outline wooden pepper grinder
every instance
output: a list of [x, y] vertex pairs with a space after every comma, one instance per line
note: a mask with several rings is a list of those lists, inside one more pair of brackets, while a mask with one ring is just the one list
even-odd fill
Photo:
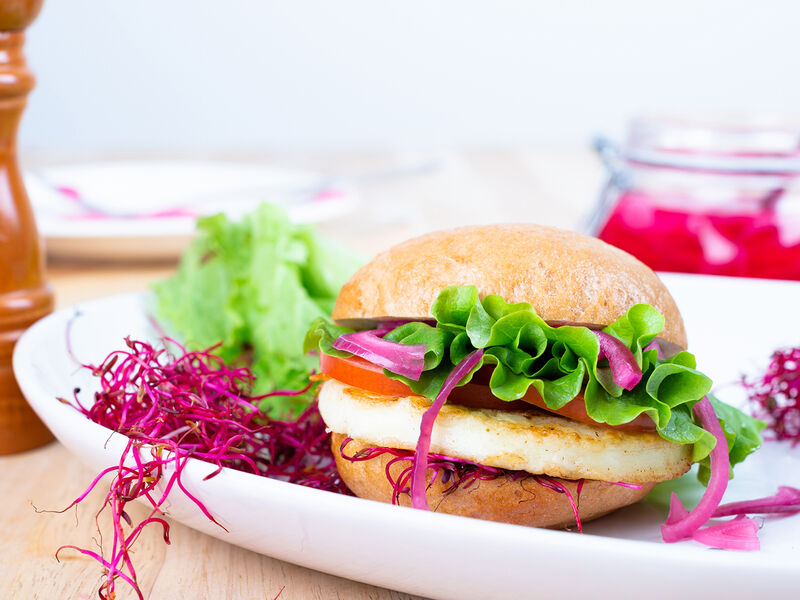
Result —
[[23, 53], [24, 30], [40, 12], [42, 0], [1, 0], [0, 5], [0, 455], [36, 448], [51, 440], [52, 436], [26, 402], [15, 380], [11, 365], [12, 351], [17, 340], [24, 330], [38, 319], [52, 311], [54, 294], [44, 280], [44, 257], [33, 214], [17, 162], [16, 140], [18, 127], [28, 94], [34, 86], [34, 77], [27, 68]]

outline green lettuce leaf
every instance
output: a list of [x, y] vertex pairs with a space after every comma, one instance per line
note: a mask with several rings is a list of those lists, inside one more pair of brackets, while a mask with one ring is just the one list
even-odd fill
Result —
[[[642, 380], [633, 390], [625, 390], [617, 385], [605, 359], [600, 359], [598, 335], [586, 327], [572, 326], [552, 327], [539, 317], [529, 303], [508, 303], [496, 294], [481, 299], [475, 286], [452, 286], [443, 289], [431, 309], [437, 324], [409, 323], [387, 334], [385, 338], [396, 342], [426, 345], [425, 369], [419, 380], [415, 381], [384, 370], [388, 377], [404, 382], [416, 393], [433, 399], [439, 391], [447, 375], [457, 363], [476, 348], [484, 348], [484, 357], [475, 370], [484, 364], [493, 365], [489, 385], [494, 397], [508, 401], [520, 399], [533, 386], [550, 409], [558, 410], [572, 400], [583, 390], [587, 414], [596, 422], [617, 425], [628, 423], [643, 414], [651, 418], [662, 438], [677, 443], [693, 445], [693, 460], [700, 463], [700, 480], [707, 475], [708, 456], [717, 439], [699, 425], [692, 410], [695, 403], [709, 394], [713, 382], [697, 369], [694, 356], [685, 351], [668, 358], [659, 358], [656, 349], [644, 350], [664, 328], [664, 318], [654, 307], [642, 304], [632, 306], [626, 314], [602, 330], [628, 345], [643, 373]], [[738, 463], [760, 446], [762, 423], [712, 397], [728, 441], [731, 464]], [[332, 328], [319, 323], [308, 345], [326, 352], [337, 336], [349, 330]]]
[[[329, 315], [341, 286], [361, 262], [351, 254], [314, 233], [310, 227], [291, 224], [283, 209], [265, 203], [238, 223], [220, 215], [199, 219], [197, 226], [197, 235], [183, 254], [178, 270], [173, 276], [154, 285], [156, 316], [169, 334], [195, 349], [221, 344], [216, 352], [228, 363], [249, 363], [256, 378], [253, 393], [260, 394], [279, 389], [299, 389], [307, 384], [309, 373], [317, 364], [316, 358], [305, 354], [302, 345], [303, 336], [313, 320]], [[267, 398], [260, 407], [276, 417], [282, 417], [302, 408], [311, 398], [307, 397]]]

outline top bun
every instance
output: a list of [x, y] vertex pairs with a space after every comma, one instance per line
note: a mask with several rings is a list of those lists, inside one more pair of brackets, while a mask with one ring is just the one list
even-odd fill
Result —
[[599, 325], [606, 325], [618, 319], [635, 303], [651, 304], [665, 316], [666, 324], [660, 338], [686, 349], [686, 334], [678, 308], [664, 285], [651, 269], [627, 253], [597, 239], [572, 232], [531, 224], [465, 227], [432, 233], [406, 241], [380, 254], [354, 274], [341, 290], [332, 314], [335, 321], [389, 318], [429, 319], [431, 305], [443, 288], [452, 285], [475, 285], [481, 297], [491, 294], [499, 295], [509, 302], [528, 302], [544, 320]]

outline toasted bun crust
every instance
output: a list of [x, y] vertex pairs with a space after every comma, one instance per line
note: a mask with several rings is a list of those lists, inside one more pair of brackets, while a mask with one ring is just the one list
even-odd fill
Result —
[[[537, 527], [563, 528], [575, 525], [574, 513], [566, 495], [539, 484], [533, 477], [514, 480], [507, 474], [492, 480], [476, 481], [467, 487], [460, 487], [448, 494], [443, 493], [451, 485], [435, 481], [427, 490], [429, 506], [433, 511], [513, 524]], [[392, 501], [392, 488], [385, 474], [386, 465], [393, 457], [387, 454], [365, 461], [353, 462], [342, 457], [340, 447], [346, 436], [334, 433], [332, 437], [332, 449], [340, 475], [349, 489], [359, 497], [388, 503]], [[605, 482], [585, 480], [579, 496], [577, 492], [577, 481], [559, 480], [570, 492], [577, 504], [580, 517], [583, 522], [599, 517], [640, 500], [654, 487], [655, 483], [643, 484], [641, 489], [633, 489]], [[346, 447], [346, 453], [351, 456], [360, 449], [376, 445], [353, 439]], [[409, 464], [398, 461], [390, 469], [393, 479], [397, 478]], [[400, 494], [399, 503], [404, 506], [411, 506], [408, 494]]]
[[621, 317], [635, 303], [653, 304], [665, 317], [666, 326], [660, 337], [683, 348], [687, 346], [684, 325], [676, 305], [666, 288], [651, 269], [627, 253], [597, 239], [570, 232], [532, 224], [466, 227], [433, 233], [409, 240], [381, 254], [359, 270], [342, 289], [332, 314], [334, 321], [388, 317], [419, 318], [430, 317], [430, 307], [442, 288], [451, 285], [476, 285], [481, 296], [497, 294], [509, 302], [529, 302], [544, 320], [606, 325]]

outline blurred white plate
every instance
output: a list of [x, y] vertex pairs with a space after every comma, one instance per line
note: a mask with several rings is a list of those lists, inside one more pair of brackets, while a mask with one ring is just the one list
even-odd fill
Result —
[[235, 219], [250, 211], [260, 202], [267, 201], [284, 206], [295, 223], [320, 222], [346, 214], [355, 207], [356, 196], [351, 188], [313, 173], [280, 169], [258, 164], [192, 161], [124, 161], [91, 163], [49, 168], [25, 174], [25, 183], [49, 256], [57, 258], [100, 260], [163, 260], [176, 258], [191, 238], [197, 217], [222, 212]]
[[[749, 553], [711, 550], [693, 542], [663, 544], [658, 530], [666, 514], [656, 506], [641, 503], [585, 525], [586, 535], [528, 528], [413, 510], [315, 490], [227, 469], [207, 482], [201, 479], [215, 467], [193, 460], [188, 462], [183, 479], [190, 492], [198, 497], [228, 532], [211, 524], [179, 490], [170, 495], [168, 510], [172, 518], [220, 539], [280, 559], [355, 580], [435, 598], [483, 599], [528, 597], [597, 599], [642, 596], [652, 599], [795, 597], [800, 581], [800, 515], [766, 521], [761, 533], [762, 551]], [[726, 381], [753, 365], [764, 362], [777, 345], [800, 342], [800, 284], [673, 275], [664, 277], [683, 310], [700, 366], [719, 381]], [[35, 324], [18, 342], [13, 360], [16, 376], [31, 405], [64, 445], [95, 472], [118, 461], [126, 439], [87, 420], [75, 410], [55, 400], [79, 386], [88, 398], [96, 387], [91, 377], [67, 357], [65, 327], [77, 309], [64, 309]], [[72, 347], [81, 360], [99, 362], [110, 350], [121, 348], [125, 336], [152, 338], [145, 311], [145, 295], [123, 295], [81, 304], [71, 335]], [[786, 444], [770, 443], [738, 468], [724, 501], [753, 498], [774, 493], [778, 485], [800, 486], [800, 448], [792, 449]]]

